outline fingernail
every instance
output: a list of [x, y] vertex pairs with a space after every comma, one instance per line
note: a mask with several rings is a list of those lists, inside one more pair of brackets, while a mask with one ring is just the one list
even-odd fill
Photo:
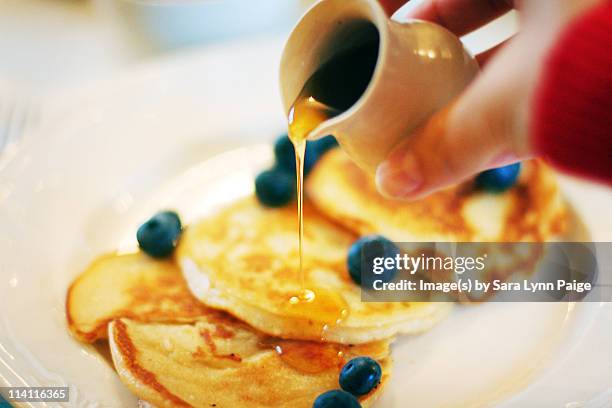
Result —
[[394, 164], [388, 161], [386, 161], [379, 165], [376, 172], [376, 183], [379, 190], [383, 195], [389, 198], [407, 198], [421, 186], [422, 182], [422, 177], [416, 159], [411, 155], [405, 155], [401, 161]]

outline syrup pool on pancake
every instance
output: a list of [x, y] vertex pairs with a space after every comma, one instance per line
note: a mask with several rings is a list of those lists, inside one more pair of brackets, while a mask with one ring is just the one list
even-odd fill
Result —
[[268, 208], [263, 206], [253, 197], [246, 197], [190, 225], [185, 231], [177, 249], [176, 257], [192, 293], [202, 302], [211, 307], [225, 310], [271, 336], [292, 339], [356, 344], [392, 337], [399, 333], [417, 333], [428, 329], [444, 318], [452, 308], [452, 303], [432, 302], [362, 302], [361, 289], [349, 275], [347, 258], [349, 250], [358, 237], [330, 221], [305, 201], [304, 212], [307, 222], [304, 229], [304, 272], [306, 285], [321, 293], [316, 301], [294, 305], [287, 300], [301, 288], [295, 277], [299, 267], [298, 248], [295, 238], [296, 224], [295, 207]]

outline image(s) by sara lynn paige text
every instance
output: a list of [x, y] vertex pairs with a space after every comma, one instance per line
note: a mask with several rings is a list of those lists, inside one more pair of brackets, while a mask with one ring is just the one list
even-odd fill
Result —
[[362, 250], [361, 263], [362, 278], [361, 283], [363, 301], [403, 302], [412, 301], [482, 302], [487, 301], [515, 302], [612, 301], [612, 254], [612, 243], [570, 242], [471, 243], [393, 243], [399, 249], [392, 253], [366, 247]]

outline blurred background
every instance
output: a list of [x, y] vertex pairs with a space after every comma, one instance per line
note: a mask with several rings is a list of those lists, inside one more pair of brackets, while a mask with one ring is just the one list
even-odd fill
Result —
[[[258, 37], [279, 37], [287, 34], [302, 13], [312, 4], [315, 0], [259, 0], [255, 1], [235, 0], [0, 0], [0, 92], [6, 93], [8, 89], [17, 89], [20, 94], [47, 94], [67, 86], [74, 86], [80, 83], [110, 76], [133, 65], [138, 64], [189, 48], [200, 47], [247, 38], [251, 40]], [[513, 31], [513, 18], [506, 18], [505, 28], [492, 31], [488, 37], [493, 44]], [[421, 1], [414, 0], [398, 14]]]
[[272, 36], [287, 32], [299, 16], [313, 1], [307, 0], [260, 0], [254, 1], [232, 0], [0, 0], [0, 84], [18, 86], [23, 92], [46, 93], [68, 86], [110, 75], [129, 66], [147, 61], [189, 47], [205, 46], [212, 43], [235, 40], [241, 37]]

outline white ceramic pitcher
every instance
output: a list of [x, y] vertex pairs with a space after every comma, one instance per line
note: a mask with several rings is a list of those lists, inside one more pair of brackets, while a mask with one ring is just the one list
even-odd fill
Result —
[[360, 38], [359, 34], [365, 25], [375, 25], [379, 35], [379, 50], [377, 64], [369, 85], [363, 95], [350, 109], [322, 123], [309, 135], [309, 139], [315, 139], [329, 134], [336, 136], [340, 144], [356, 163], [372, 173], [396, 144], [462, 91], [477, 73], [478, 65], [456, 36], [444, 28], [432, 23], [416, 20], [399, 22], [389, 19], [377, 0], [321, 0], [304, 15], [293, 30], [285, 46], [281, 61], [280, 74], [281, 94], [285, 112], [289, 110], [308, 78], [324, 63], [330, 60], [334, 55], [347, 49]]

